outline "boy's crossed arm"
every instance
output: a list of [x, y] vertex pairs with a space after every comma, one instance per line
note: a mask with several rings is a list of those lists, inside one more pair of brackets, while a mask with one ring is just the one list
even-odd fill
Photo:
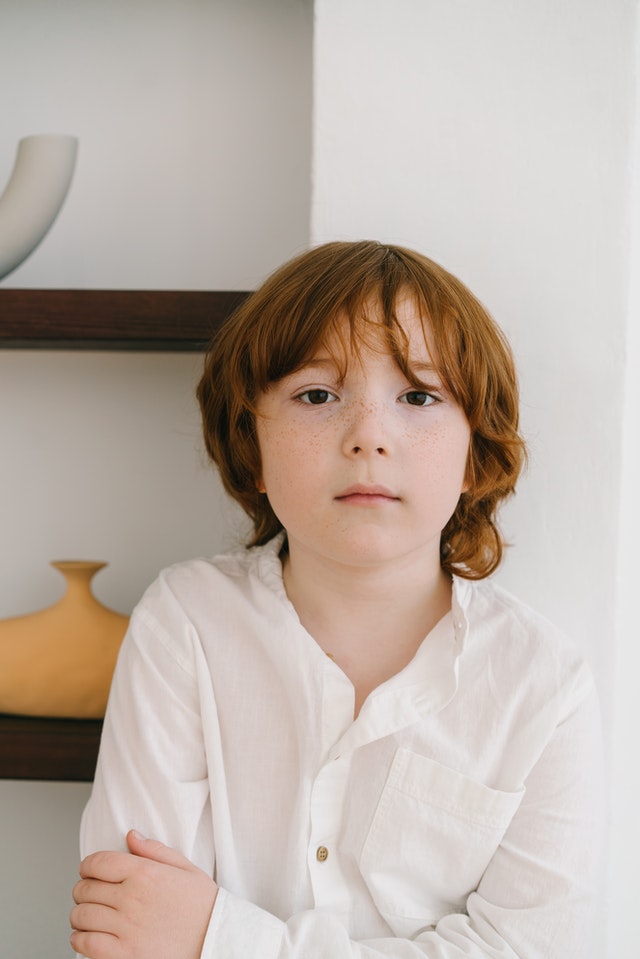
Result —
[[76, 904], [69, 916], [73, 930], [70, 940], [72, 948], [89, 959], [135, 959], [197, 959], [200, 955], [218, 889], [214, 880], [178, 852], [157, 841], [145, 839], [133, 830], [126, 835], [130, 854], [119, 852], [97, 852], [84, 859], [80, 867], [81, 878], [74, 887], [73, 897]]

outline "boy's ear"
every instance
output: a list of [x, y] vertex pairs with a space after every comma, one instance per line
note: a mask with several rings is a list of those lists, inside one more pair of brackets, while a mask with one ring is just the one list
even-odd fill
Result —
[[473, 455], [471, 444], [470, 444], [467, 456], [465, 471], [461, 493], [468, 493], [473, 487], [473, 471], [474, 473], [472, 457]]

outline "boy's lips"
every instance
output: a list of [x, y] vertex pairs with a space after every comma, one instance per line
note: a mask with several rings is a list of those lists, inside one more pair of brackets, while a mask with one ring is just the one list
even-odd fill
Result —
[[376, 503], [398, 501], [400, 498], [387, 488], [378, 484], [356, 484], [349, 487], [336, 496], [335, 499], [339, 501], [344, 501], [355, 502], [372, 505]]

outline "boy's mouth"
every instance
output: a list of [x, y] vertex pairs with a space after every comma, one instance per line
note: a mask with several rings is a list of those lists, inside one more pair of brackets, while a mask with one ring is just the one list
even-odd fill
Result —
[[389, 502], [399, 501], [399, 497], [386, 487], [378, 484], [356, 484], [349, 487], [335, 497], [336, 501], [344, 501], [366, 505], [374, 505]]

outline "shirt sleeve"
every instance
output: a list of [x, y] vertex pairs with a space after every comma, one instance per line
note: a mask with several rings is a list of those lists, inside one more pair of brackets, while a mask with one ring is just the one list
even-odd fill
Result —
[[427, 928], [411, 940], [394, 938], [351, 942], [341, 924], [332, 916], [317, 910], [306, 911], [283, 921], [222, 889], [219, 893], [203, 948], [202, 959], [377, 959], [542, 959], [586, 959], [590, 954], [598, 896], [603, 826], [602, 751], [598, 702], [590, 675], [585, 668], [575, 686], [571, 704], [526, 780], [524, 797], [478, 887], [466, 902], [466, 912], [447, 915], [434, 927]]
[[212, 876], [215, 866], [206, 755], [203, 741], [197, 679], [189, 652], [191, 641], [189, 622], [182, 621], [178, 641], [142, 606], [135, 611], [121, 648], [112, 684], [103, 730], [93, 790], [81, 822], [80, 844], [82, 857], [99, 849], [126, 850], [126, 833], [132, 828], [177, 849]]

